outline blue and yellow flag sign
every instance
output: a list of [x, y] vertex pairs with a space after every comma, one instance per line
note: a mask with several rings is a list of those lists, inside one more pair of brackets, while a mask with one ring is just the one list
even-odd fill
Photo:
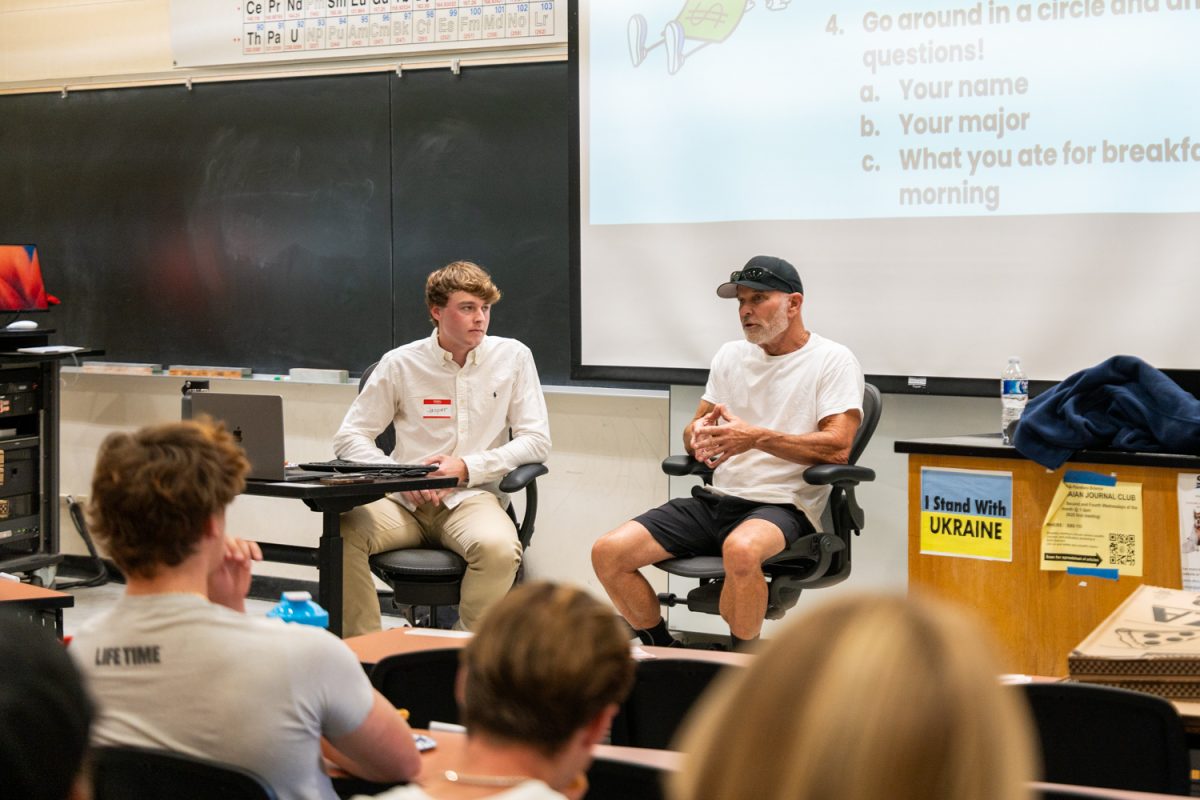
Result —
[[1012, 472], [951, 469], [924, 467], [921, 471], [920, 553], [1004, 561], [1012, 561]]

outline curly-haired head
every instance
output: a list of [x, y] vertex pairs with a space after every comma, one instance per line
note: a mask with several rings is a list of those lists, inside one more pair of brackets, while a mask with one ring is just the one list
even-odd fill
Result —
[[608, 707], [623, 701], [632, 686], [635, 668], [626, 632], [611, 608], [579, 588], [544, 582], [521, 585], [490, 608], [476, 635], [461, 654], [463, 719], [469, 730], [498, 740], [528, 745], [550, 756], [559, 753], [574, 733], [596, 719]]
[[493, 282], [489, 273], [477, 264], [467, 261], [455, 261], [431, 273], [427, 278], [425, 294], [427, 308], [444, 307], [448, 304], [450, 296], [457, 291], [465, 292], [479, 298], [486, 304], [493, 305], [501, 299], [502, 293]]
[[147, 426], [133, 433], [111, 433], [102, 443], [95, 468], [88, 511], [89, 524], [96, 537], [123, 572], [139, 577], [153, 577], [160, 567], [176, 567], [194, 552], [211, 517], [222, 511], [244, 488], [249, 464], [240, 446], [222, 424], [203, 419]]

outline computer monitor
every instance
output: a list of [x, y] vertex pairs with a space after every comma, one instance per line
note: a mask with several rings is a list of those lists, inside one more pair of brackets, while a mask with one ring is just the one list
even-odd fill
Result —
[[47, 311], [50, 304], [44, 284], [36, 245], [0, 245], [0, 313], [16, 313], [40, 311]]

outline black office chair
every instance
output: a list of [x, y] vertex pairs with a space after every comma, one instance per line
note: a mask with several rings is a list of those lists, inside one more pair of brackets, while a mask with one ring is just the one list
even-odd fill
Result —
[[1073, 683], [1034, 683], [1020, 686], [1029, 702], [1041, 747], [1046, 782], [1170, 794], [1188, 795], [1190, 788], [1190, 765], [1184, 725], [1178, 713], [1168, 700], [1147, 694], [1091, 684]]
[[676, 659], [641, 660], [637, 665], [634, 685], [613, 720], [610, 737], [611, 743], [617, 745], [661, 749], [668, 749], [679, 727], [696, 701], [701, 696], [725, 665], [711, 661]]
[[169, 798], [173, 800], [210, 800], [215, 797], [224, 800], [276, 800], [277, 794], [266, 781], [252, 772], [243, 768], [179, 753], [140, 747], [98, 747], [92, 753], [92, 777], [94, 800], [141, 800], [154, 797]]
[[[402, 609], [410, 623], [417, 624], [416, 608], [429, 607], [429, 626], [436, 627], [439, 607], [456, 605], [460, 602], [461, 583], [467, 568], [467, 562], [455, 552], [442, 549], [410, 548], [374, 554], [369, 560], [371, 570], [393, 589], [393, 607]], [[498, 487], [503, 493], [512, 494], [525, 490], [525, 506], [522, 519], [518, 522], [512, 503], [505, 509], [516, 528], [523, 552], [529, 545], [533, 535], [538, 503], [536, 479], [548, 473], [548, 468], [543, 464], [521, 464], [502, 478]], [[391, 424], [376, 438], [376, 444], [383, 453], [392, 453], [396, 443], [395, 426]], [[361, 376], [358, 388], [360, 392], [379, 362], [370, 365]]]
[[461, 648], [446, 648], [391, 655], [379, 661], [370, 672], [371, 683], [394, 707], [408, 710], [408, 723], [415, 728], [428, 728], [431, 720], [458, 724], [459, 716], [455, 693], [455, 683]]
[[587, 771], [588, 788], [584, 800], [663, 800], [666, 796], [664, 789], [665, 771], [656, 767], [614, 759], [596, 757]]
[[[869, 441], [879, 421], [882, 405], [880, 391], [868, 382], [864, 389], [863, 418], [853, 441], [847, 465], [827, 464], [811, 466], [803, 474], [809, 484], [832, 486], [832, 490], [822, 520], [822, 531], [801, 537], [786, 549], [764, 562], [763, 569], [768, 581], [767, 619], [778, 619], [797, 602], [802, 590], [829, 586], [845, 580], [851, 572], [851, 534], [861, 534], [865, 514], [855, 499], [855, 487], [860, 483], [874, 480], [875, 472], [856, 463]], [[668, 559], [654, 565], [670, 574], [700, 579], [700, 585], [681, 599], [673, 593], [659, 593], [659, 602], [669, 608], [684, 602], [689, 610], [719, 615], [719, 601], [725, 574], [721, 555]], [[711, 482], [712, 470], [688, 455], [677, 455], [664, 460], [662, 470], [672, 476], [699, 475], [706, 484]]]

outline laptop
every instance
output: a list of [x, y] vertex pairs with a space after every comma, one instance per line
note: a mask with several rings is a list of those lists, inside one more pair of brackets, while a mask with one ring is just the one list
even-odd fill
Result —
[[193, 391], [184, 395], [182, 403], [182, 419], [191, 419], [205, 415], [222, 422], [240, 444], [250, 464], [247, 480], [266, 481], [310, 481], [331, 476], [333, 472], [322, 472], [285, 467], [282, 397], [273, 395], [227, 394], [202, 391]]

